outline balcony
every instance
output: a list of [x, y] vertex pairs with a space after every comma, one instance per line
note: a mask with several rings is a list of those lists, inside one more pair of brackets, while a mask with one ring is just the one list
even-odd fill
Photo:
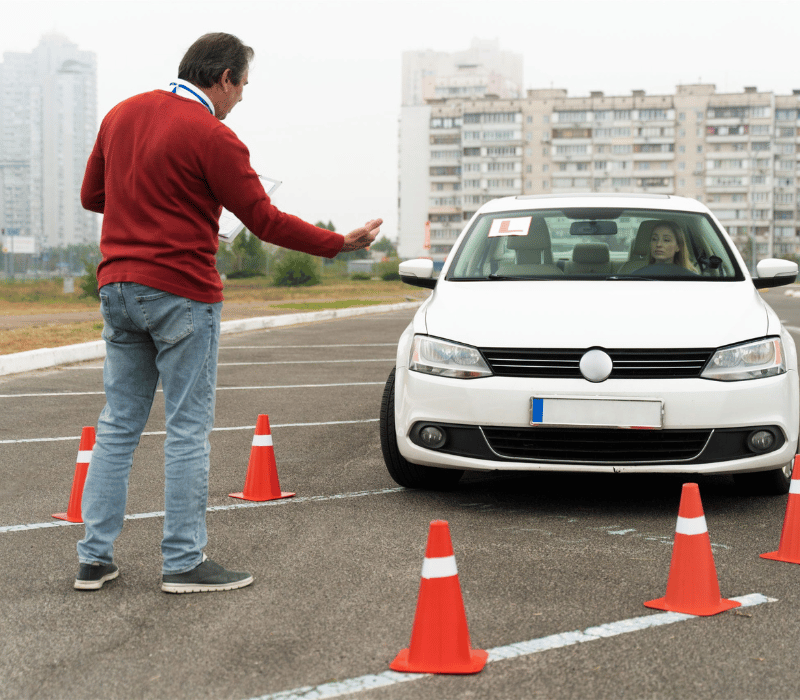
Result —
[[462, 210], [460, 205], [448, 205], [446, 206], [428, 206], [428, 213], [430, 217], [430, 215], [453, 214], [460, 214]]

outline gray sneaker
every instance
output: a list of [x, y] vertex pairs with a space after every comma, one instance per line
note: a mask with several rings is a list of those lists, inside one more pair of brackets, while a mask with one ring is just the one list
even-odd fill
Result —
[[162, 576], [161, 590], [168, 593], [186, 593], [224, 591], [233, 590], [250, 585], [253, 581], [252, 575], [246, 572], [237, 572], [229, 571], [209, 559], [205, 560], [191, 571], [179, 574], [166, 574]]
[[105, 582], [116, 578], [119, 574], [119, 570], [116, 564], [102, 564], [98, 563], [88, 564], [81, 563], [79, 572], [74, 583], [74, 588], [80, 590], [97, 590], [101, 588]]

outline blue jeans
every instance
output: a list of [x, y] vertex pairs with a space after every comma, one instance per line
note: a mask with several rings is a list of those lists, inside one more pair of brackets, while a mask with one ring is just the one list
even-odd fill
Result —
[[111, 283], [100, 289], [106, 351], [104, 382], [107, 403], [99, 417], [95, 443], [81, 501], [86, 536], [77, 545], [80, 563], [112, 563], [113, 545], [123, 526], [129, 478], [134, 452], [149, 416], [159, 379], [164, 393], [166, 418], [165, 461], [165, 513], [162, 546], [163, 574], [185, 573], [201, 563], [207, 542], [206, 519], [210, 457], [209, 435], [213, 427], [221, 305], [202, 303], [135, 283]]

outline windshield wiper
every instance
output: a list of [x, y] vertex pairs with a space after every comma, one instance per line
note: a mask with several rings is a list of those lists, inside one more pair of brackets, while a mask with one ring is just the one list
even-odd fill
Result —
[[496, 273], [490, 273], [486, 279], [497, 281], [545, 281], [562, 279], [561, 277], [539, 276], [513, 276], [503, 275]]
[[657, 279], [653, 277], [649, 277], [626, 275], [613, 275], [604, 279], [616, 281], [623, 280], [648, 281], [654, 281]]

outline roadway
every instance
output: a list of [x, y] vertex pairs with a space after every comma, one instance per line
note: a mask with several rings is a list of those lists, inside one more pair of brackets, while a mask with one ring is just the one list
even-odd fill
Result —
[[[133, 465], [125, 529], [115, 548], [121, 576], [97, 592], [78, 592], [71, 588], [77, 568], [75, 546], [84, 529], [50, 518], [67, 507], [82, 425], [94, 425], [103, 404], [101, 362], [92, 362], [0, 378], [0, 625], [0, 698], [193, 700], [349, 697], [366, 700], [468, 698], [800, 698], [797, 652], [800, 602], [797, 566], [763, 560], [757, 555], [777, 549], [787, 497], [757, 498], [742, 496], [727, 477], [688, 479], [699, 483], [723, 597], [746, 596], [751, 605], [706, 618], [663, 615], [642, 605], [665, 594], [682, 477], [641, 475], [472, 474], [451, 493], [414, 492], [396, 487], [382, 464], [377, 419], [383, 385], [393, 364], [395, 343], [414, 312], [399, 311], [228, 336], [222, 338], [210, 489], [208, 556], [227, 566], [253, 571], [256, 583], [242, 590], [216, 594], [166, 595], [159, 590], [161, 511], [163, 507], [163, 400], [159, 395]], [[490, 662], [477, 676], [408, 676], [386, 673], [394, 656], [409, 644], [429, 523], [436, 518], [449, 521], [473, 648], [490, 650]], [[281, 487], [297, 496], [257, 506], [228, 497], [242, 489], [257, 415], [269, 414]], [[787, 325], [800, 331], [800, 304], [780, 288], [765, 295]]]

